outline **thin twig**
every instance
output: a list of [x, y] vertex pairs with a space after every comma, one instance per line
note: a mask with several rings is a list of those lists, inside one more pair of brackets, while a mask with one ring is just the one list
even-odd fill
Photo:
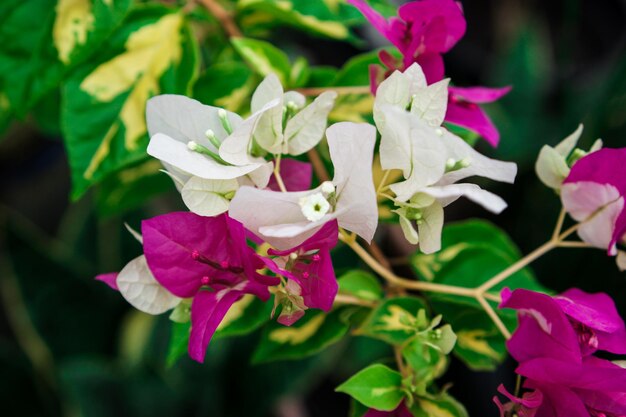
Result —
[[565, 209], [563, 208], [562, 208], [559, 214], [555, 228], [553, 232], [552, 239], [553, 240], [558, 240], [558, 237], [561, 232], [565, 217], [566, 213]]
[[475, 289], [448, 285], [428, 282], [411, 280], [397, 276], [391, 271], [385, 268], [379, 263], [362, 247], [357, 242], [348, 240], [344, 235], [340, 234], [339, 238], [345, 243], [374, 271], [390, 283], [408, 289], [429, 292], [457, 295], [471, 297], [475, 297]]
[[225, 9], [217, 0], [196, 0], [204, 7], [217, 19], [229, 38], [242, 37], [243, 35], [241, 31], [235, 22], [230, 12]]
[[558, 247], [567, 248], [590, 248], [594, 246], [584, 242], [580, 241], [563, 241], [558, 244]]
[[488, 315], [505, 338], [507, 340], [511, 338], [511, 334], [502, 321], [495, 311], [491, 306], [483, 297], [479, 295], [476, 298], [483, 308]]
[[275, 157], [274, 175], [280, 190], [283, 192], [287, 192], [284, 182], [280, 173], [281, 156], [283, 155], [279, 154]]
[[376, 307], [377, 303], [373, 301], [367, 300], [362, 299], [354, 296], [339, 293], [335, 297], [334, 303], [336, 304], [357, 305], [371, 308]]
[[327, 91], [333, 91], [340, 95], [353, 94], [370, 94], [371, 91], [369, 86], [344, 86], [342, 87], [337, 87], [303, 88], [296, 89], [294, 90], [305, 96], [316, 96], [321, 94]]
[[329, 181], [330, 178], [322, 160], [321, 159], [318, 152], [317, 152], [316, 148], [313, 148], [306, 153], [313, 167], [313, 169], [320, 182]]

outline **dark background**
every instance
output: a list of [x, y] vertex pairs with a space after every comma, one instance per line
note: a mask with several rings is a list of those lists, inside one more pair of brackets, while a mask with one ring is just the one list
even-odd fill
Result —
[[[98, 218], [91, 193], [79, 202], [69, 204], [69, 172], [61, 138], [34, 127], [47, 124], [42, 115], [33, 114], [28, 121], [13, 124], [0, 143], [0, 292], [0, 414], [8, 416], [237, 416], [318, 417], [347, 415], [348, 397], [333, 393], [334, 387], [369, 361], [389, 355], [384, 345], [355, 338], [309, 360], [257, 366], [247, 364], [258, 335], [213, 342], [203, 367], [184, 358], [171, 368], [164, 366], [169, 329], [166, 317], [151, 318], [133, 311], [120, 296], [92, 279], [97, 272], [117, 270], [141, 250], [123, 230], [123, 221], [138, 226], [140, 219], [182, 207], [174, 192], [154, 200], [143, 208], [116, 217]], [[583, 146], [587, 147], [600, 136], [608, 147], [626, 146], [626, 1], [616, 0], [522, 1], [508, 0], [468, 0], [463, 3], [469, 28], [465, 37], [446, 57], [447, 73], [457, 85], [515, 86], [510, 95], [488, 108], [502, 135], [500, 147], [494, 151], [481, 143], [483, 152], [519, 163], [520, 173], [515, 186], [488, 185], [509, 202], [509, 208], [496, 218], [470, 204], [458, 203], [446, 211], [447, 221], [476, 216], [489, 218], [509, 232], [523, 252], [528, 252], [548, 239], [560, 208], [558, 197], [536, 179], [532, 166], [542, 144], [555, 144], [584, 122]], [[558, 291], [575, 286], [590, 291], [605, 291], [613, 296], [622, 312], [626, 312], [626, 274], [618, 272], [613, 261], [601, 250], [560, 249], [533, 263], [533, 269], [543, 284]], [[498, 415], [490, 400], [500, 382], [510, 383], [512, 364], [507, 364], [497, 373], [473, 373], [455, 361], [442, 381], [455, 383], [451, 392], [468, 407], [471, 416]], [[287, 31], [275, 34], [279, 43], [289, 39], [289, 47], [299, 49], [317, 64], [340, 65], [359, 51], [347, 45], [310, 38]], [[374, 47], [384, 45], [374, 32], [362, 31]]]

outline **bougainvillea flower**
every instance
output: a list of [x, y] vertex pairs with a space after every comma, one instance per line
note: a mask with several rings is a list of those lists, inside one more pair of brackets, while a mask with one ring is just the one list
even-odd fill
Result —
[[523, 385], [526, 389], [538, 391], [542, 394], [542, 401], [536, 411], [536, 416], [541, 417], [618, 417], [626, 414], [626, 369], [614, 364], [609, 361], [590, 356], [581, 363], [573, 363], [551, 358], [538, 358], [521, 363], [515, 371], [526, 379]]
[[300, 155], [317, 145], [322, 138], [327, 125], [327, 119], [337, 96], [336, 92], [328, 91], [321, 94], [307, 106], [305, 97], [299, 93], [291, 91], [284, 94], [283, 88], [277, 76], [272, 73], [265, 78], [253, 93], [251, 104], [251, 111], [255, 114], [260, 114], [259, 123], [255, 128], [252, 136], [240, 136], [236, 138], [228, 138], [224, 143], [221, 154], [238, 162], [244, 162], [249, 149], [257, 145], [266, 151], [275, 154], [281, 154]]
[[[506, 208], [506, 203], [500, 197], [481, 188], [475, 184], [456, 184], [456, 182], [471, 176], [479, 176], [509, 183], [515, 179], [517, 168], [514, 163], [497, 161], [486, 157], [477, 152], [463, 140], [443, 128], [434, 128], [413, 111], [413, 104], [408, 112], [395, 106], [385, 105], [379, 109], [380, 113], [378, 120], [384, 119], [383, 127], [378, 126], [381, 132], [380, 158], [383, 169], [398, 169], [402, 171], [405, 180], [388, 186], [396, 195], [394, 202], [400, 208], [394, 211], [400, 216], [400, 225], [408, 242], [415, 244], [419, 243], [421, 252], [430, 253], [438, 251], [441, 246], [441, 232], [443, 225], [443, 208], [455, 201], [460, 197], [465, 197], [495, 213], [499, 213]], [[413, 225], [414, 220], [417, 225], [417, 231]], [[386, 82], [392, 81], [391, 76]]]
[[337, 245], [338, 237], [338, 225], [336, 220], [328, 222], [311, 237], [296, 247], [285, 250], [279, 250], [269, 249], [268, 255], [277, 257], [272, 259], [267, 259], [266, 264], [270, 270], [297, 283], [301, 290], [298, 295], [302, 296], [306, 307], [329, 311], [332, 307], [338, 288], [330, 254], [330, 250]]
[[[515, 337], [510, 340], [508, 347], [513, 357], [519, 361], [523, 361], [537, 357], [569, 358], [573, 361], [580, 361], [577, 357], [590, 355], [598, 349], [618, 354], [626, 354], [626, 328], [611, 297], [603, 293], [590, 294], [578, 289], [571, 289], [559, 295], [552, 297], [548, 295], [524, 289], [518, 289], [512, 292], [503, 289], [502, 295], [503, 299], [501, 308], [512, 308], [518, 310], [520, 317], [520, 323]], [[548, 350], [554, 342], [560, 347], [552, 351]], [[541, 343], [527, 343], [531, 339], [544, 341]]]
[[296, 247], [312, 236], [325, 224], [337, 218], [339, 226], [356, 233], [368, 241], [372, 240], [378, 221], [378, 212], [372, 176], [373, 151], [376, 137], [376, 130], [372, 125], [344, 122], [332, 125], [326, 132], [331, 157], [334, 167], [334, 176], [332, 181], [325, 182], [315, 189], [301, 192], [280, 192], [244, 187], [240, 188], [231, 203], [228, 215], [244, 224], [246, 228], [279, 250], [284, 250]]
[[583, 131], [583, 126], [581, 123], [575, 131], [555, 146], [544, 145], [539, 154], [535, 166], [535, 170], [540, 180], [547, 186], [560, 193], [561, 186], [569, 174], [572, 166], [576, 161], [587, 154], [601, 149], [603, 144], [601, 139], [596, 140], [588, 152], [584, 152], [576, 147], [577, 143], [581, 136]]
[[449, 51], [464, 35], [466, 28], [466, 24], [460, 4], [452, 0], [423, 0], [410, 2], [400, 7], [398, 11], [398, 16], [387, 20], [372, 8], [363, 0], [348, 0], [348, 2], [358, 8], [374, 27], [394, 45], [403, 54], [405, 68], [416, 62], [425, 68], [425, 72], [430, 83], [440, 80], [443, 76], [443, 62], [441, 54]]
[[626, 412], [626, 370], [611, 362], [591, 355], [598, 349], [622, 353], [626, 347], [623, 321], [618, 315], [612, 300], [606, 294], [589, 294], [576, 289], [569, 290], [563, 294], [555, 297], [523, 289], [512, 291], [504, 290], [502, 307], [518, 309], [519, 326], [507, 343], [507, 347], [512, 356], [520, 362], [516, 372], [526, 378], [523, 387], [529, 391], [520, 398], [515, 398], [504, 391], [500, 391], [511, 399], [510, 403], [502, 405], [497, 401], [503, 416], [509, 416], [504, 412], [514, 410], [518, 415], [543, 417], [598, 416], [623, 416]]
[[572, 217], [581, 223], [577, 233], [582, 240], [598, 248], [606, 248], [610, 256], [618, 255], [617, 244], [622, 242], [626, 236], [626, 209], [625, 205], [626, 187], [626, 175], [621, 174], [626, 166], [626, 148], [613, 149], [609, 148], [604, 148], [581, 158], [573, 165], [569, 174], [563, 183], [561, 190], [561, 198], [563, 206]]
[[[280, 174], [287, 191], [303, 191], [307, 190], [311, 187], [312, 177], [312, 166], [309, 162], [304, 162], [289, 158], [283, 158], [280, 163]], [[280, 191], [280, 188], [274, 174], [271, 175], [267, 188], [276, 191]]]
[[155, 278], [161, 285], [177, 297], [186, 298], [193, 298], [191, 309], [191, 331], [189, 343], [189, 353], [193, 360], [202, 362], [210, 339], [229, 308], [245, 294], [252, 294], [264, 300], [268, 299], [270, 295], [267, 285], [277, 285], [278, 279], [260, 275], [256, 270], [263, 267], [263, 262], [247, 244], [243, 225], [225, 215], [209, 218], [186, 212], [177, 212], [156, 217], [142, 222], [142, 231], [144, 242], [144, 251], [147, 263]]
[[[420, 0], [407, 3], [399, 8], [399, 16], [387, 20], [370, 7], [364, 0], [349, 0], [370, 22], [377, 30], [399, 49], [403, 56], [402, 66], [398, 67], [394, 60], [389, 54], [381, 53], [381, 61], [389, 70], [384, 76], [388, 76], [393, 69], [407, 69], [416, 62], [421, 66], [428, 84], [433, 84], [443, 79], [445, 73], [443, 60], [441, 54], [449, 51], [465, 33], [466, 23], [460, 3], [453, 0]], [[455, 87], [449, 89], [448, 103], [445, 121], [468, 129], [482, 136], [493, 146], [497, 146], [499, 139], [499, 133], [486, 113], [480, 108], [479, 104], [494, 102], [510, 91], [510, 87], [498, 88], [476, 87], [463, 88]], [[370, 77], [373, 82], [372, 89], [378, 95], [377, 83], [380, 77], [380, 71], [370, 69]]]

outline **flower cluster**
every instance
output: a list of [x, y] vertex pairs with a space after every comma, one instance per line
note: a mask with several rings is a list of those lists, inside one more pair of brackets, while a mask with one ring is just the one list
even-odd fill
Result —
[[621, 171], [626, 163], [626, 148], [602, 148], [602, 141], [597, 139], [588, 152], [575, 147], [583, 131], [582, 124], [578, 129], [555, 147], [543, 146], [536, 164], [536, 171], [542, 182], [560, 194], [563, 206], [573, 219], [579, 222], [578, 234], [583, 241], [594, 247], [606, 249], [609, 256], [616, 256], [618, 267], [622, 270], [626, 270], [626, 252], [618, 249], [618, 245], [626, 245], [626, 176], [617, 174]]
[[[381, 79], [388, 77], [395, 69], [405, 70], [415, 63], [421, 66], [428, 84], [434, 84], [443, 79], [445, 71], [442, 55], [450, 50], [465, 35], [466, 23], [461, 4], [454, 0], [420, 0], [409, 2], [400, 7], [397, 16], [387, 20], [370, 7], [365, 0], [348, 0], [348, 2], [358, 8], [371, 24], [399, 50], [403, 57], [402, 62], [398, 62], [388, 53], [383, 50], [380, 54], [380, 60], [387, 67], [387, 71], [376, 65], [371, 67], [370, 74], [372, 88], [375, 92]], [[474, 87], [450, 87], [446, 99], [448, 103], [445, 118], [446, 122], [464, 127], [482, 136], [493, 146], [497, 146], [500, 137], [499, 132], [479, 104], [494, 102], [509, 92], [511, 87], [498, 88]]]
[[593, 355], [599, 350], [620, 354], [626, 353], [626, 328], [609, 296], [602, 293], [590, 294], [577, 289], [571, 289], [555, 297], [523, 289], [512, 291], [503, 290], [501, 308], [511, 308], [518, 311], [519, 326], [507, 344], [508, 352], [520, 363], [515, 372], [525, 379], [522, 386], [526, 391], [520, 398], [510, 394], [501, 386], [498, 390], [509, 398], [509, 402], [503, 405], [498, 398], [494, 398], [502, 417], [518, 416], [557, 417], [616, 417], [626, 415], [626, 370], [617, 364]]

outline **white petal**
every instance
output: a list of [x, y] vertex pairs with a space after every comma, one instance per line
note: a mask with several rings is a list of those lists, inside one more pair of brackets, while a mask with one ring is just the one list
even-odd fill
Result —
[[488, 191], [481, 189], [477, 184], [454, 184], [445, 186], [436, 186], [425, 188], [421, 192], [431, 195], [441, 202], [444, 207], [462, 196], [480, 205], [493, 213], [498, 214], [504, 210], [507, 206], [506, 202], [500, 197]]
[[263, 164], [255, 170], [247, 174], [247, 178], [249, 178], [253, 185], [259, 188], [265, 188], [268, 184], [274, 169], [274, 165], [271, 161]]
[[625, 271], [626, 269], [626, 252], [622, 251], [618, 251], [618, 253], [616, 257], [616, 262], [618, 267], [620, 271]]
[[469, 166], [464, 168], [447, 173], [442, 180], [441, 185], [451, 184], [465, 178], [472, 176], [479, 176], [497, 181], [508, 183], [513, 183], [517, 173], [517, 167], [515, 163], [509, 162], [505, 162], [489, 158], [478, 152], [463, 140], [457, 136], [442, 128], [443, 133], [441, 139], [446, 148], [448, 155], [447, 157], [458, 161], [465, 159], [469, 162]]
[[282, 111], [283, 88], [277, 76], [272, 73], [265, 77], [257, 87], [252, 96], [251, 101], [251, 112], [255, 113], [262, 109], [266, 104], [274, 100], [279, 100], [281, 109]]
[[559, 190], [565, 178], [569, 175], [570, 169], [566, 162], [566, 158], [553, 148], [546, 145], [544, 145], [541, 150], [535, 165], [535, 170], [538, 177], [545, 185], [556, 190]]
[[229, 136], [223, 141], [219, 149], [219, 153], [220, 157], [231, 164], [243, 166], [244, 165], [253, 164], [261, 162], [258, 158], [252, 157], [250, 153], [252, 145], [253, 134], [257, 135], [257, 127], [259, 126], [261, 119], [264, 115], [275, 111], [280, 104], [280, 100], [276, 99], [267, 103], [259, 110], [242, 122], [242, 124]]
[[267, 111], [266, 110], [260, 118], [254, 132], [254, 139], [262, 148], [269, 152], [277, 154], [282, 152], [283, 132], [282, 126], [283, 110], [283, 89], [278, 78], [275, 74], [269, 74], [257, 88], [252, 98], [251, 107], [253, 113], [260, 111], [265, 105], [278, 99], [278, 104]]
[[299, 93], [295, 91], [288, 91], [284, 93], [283, 98], [283, 103], [287, 104], [287, 103], [291, 102], [293, 103], [300, 109], [304, 108], [306, 104], [306, 97], [300, 93]]
[[409, 68], [404, 71], [404, 76], [409, 80], [410, 84], [409, 83], [410, 95], [415, 94], [418, 90], [423, 89], [427, 87], [427, 81], [424, 73], [420, 65], [414, 62]]
[[447, 109], [448, 95], [448, 86], [450, 79], [444, 79], [419, 90], [414, 94], [411, 106], [411, 113], [417, 115], [420, 119], [424, 120], [426, 124], [434, 128], [439, 126], [443, 123]]
[[163, 134], [157, 134], [151, 137], [147, 150], [148, 154], [191, 175], [207, 179], [231, 179], [239, 177], [253, 171], [262, 165], [262, 163], [251, 164], [246, 166], [228, 166], [220, 164], [211, 158], [200, 153], [189, 150], [186, 144]]
[[238, 189], [239, 185], [236, 179], [226, 180], [209, 180], [197, 177], [192, 177], [184, 186], [181, 193], [184, 202], [190, 211], [202, 216], [216, 216], [227, 211], [229, 206], [230, 201], [223, 196], [231, 191], [232, 192]]
[[615, 201], [620, 198], [620, 193], [615, 187], [609, 184], [604, 184], [583, 181], [581, 182], [563, 184], [561, 191], [561, 198], [563, 206], [572, 217], [579, 222], [587, 219], [599, 209]]
[[407, 182], [392, 185], [391, 189], [398, 195], [398, 200], [405, 201], [411, 197], [417, 189], [434, 184], [440, 180], [445, 173], [446, 153], [446, 148], [440, 137], [436, 134], [434, 129], [418, 118], [405, 111], [389, 107], [385, 107], [383, 112], [388, 122], [382, 134], [380, 149], [381, 165], [384, 169], [402, 169]]
[[567, 158], [572, 151], [575, 147], [583, 131], [583, 125], [579, 124], [576, 130], [557, 145], [554, 148], [555, 151], [564, 158]]
[[[146, 118], [149, 133], [151, 137], [160, 133], [170, 137], [185, 144], [192, 140], [211, 149], [215, 149], [205, 136], [205, 132], [209, 129], [213, 130], [217, 138], [221, 141], [229, 134], [223, 128], [217, 113], [219, 108], [206, 105], [187, 97], [179, 95], [159, 95], [148, 100], [146, 110]], [[237, 114], [227, 111], [227, 117], [233, 128], [237, 128], [242, 120]]]
[[413, 223], [405, 217], [405, 210], [401, 209], [397, 210], [392, 210], [399, 215], [399, 222], [403, 233], [405, 237], [408, 242], [415, 245], [418, 244], [419, 240], [418, 232], [413, 225]]
[[328, 115], [333, 107], [337, 92], [328, 91], [317, 97], [313, 102], [298, 113], [291, 119], [287, 123], [283, 140], [286, 142], [289, 154], [296, 156], [308, 151], [319, 143], [323, 136], [326, 128]]
[[373, 238], [378, 222], [378, 213], [376, 193], [374, 187], [372, 173], [373, 155], [376, 138], [376, 129], [372, 125], [360, 123], [342, 122], [333, 125], [327, 129], [326, 133], [332, 162], [335, 170], [333, 182], [337, 190], [337, 200], [336, 211], [349, 208], [347, 213], [338, 217], [339, 226], [356, 233], [368, 242]]
[[[289, 192], [285, 193], [268, 190], [261, 190], [250, 187], [241, 187], [237, 192], [230, 205], [229, 216], [240, 222], [249, 230], [265, 240], [273, 246], [279, 249], [287, 249], [293, 247], [292, 242], [299, 241], [300, 235], [295, 239], [272, 238], [264, 235], [260, 232], [260, 228], [278, 225], [314, 224], [307, 221], [302, 213], [299, 203], [299, 199], [311, 193], [313, 191], [295, 192]], [[315, 232], [312, 232], [302, 239], [304, 241]]]
[[143, 245], [143, 238], [141, 234], [130, 226], [129, 224], [125, 222], [124, 225], [127, 230], [139, 243]]
[[611, 203], [606, 206], [587, 220], [581, 222], [578, 230], [578, 234], [582, 240], [598, 248], [608, 249], [610, 255], [615, 255], [617, 251], [615, 247], [609, 248], [610, 243], [617, 219], [624, 207], [624, 198], [619, 198], [618, 200]]
[[411, 80], [398, 71], [394, 71], [389, 77], [380, 84], [376, 92], [373, 111], [376, 124], [379, 129], [383, 129], [388, 122], [382, 117], [381, 112], [385, 106], [390, 106], [405, 110], [410, 103], [411, 97]]
[[419, 246], [421, 251], [426, 254], [434, 253], [441, 249], [441, 237], [444, 219], [444, 213], [442, 205], [438, 203], [434, 203], [434, 204], [422, 210], [422, 215], [423, 217], [418, 227], [420, 238]]
[[588, 153], [591, 153], [601, 149], [603, 147], [603, 143], [602, 139], [597, 139], [592, 145]]
[[142, 255], [132, 260], [122, 269], [117, 278], [117, 285], [122, 296], [132, 305], [139, 310], [149, 314], [160, 314], [175, 307], [181, 300], [168, 291], [157, 282], [148, 267], [145, 256]]

